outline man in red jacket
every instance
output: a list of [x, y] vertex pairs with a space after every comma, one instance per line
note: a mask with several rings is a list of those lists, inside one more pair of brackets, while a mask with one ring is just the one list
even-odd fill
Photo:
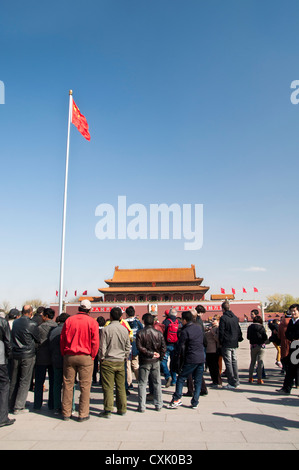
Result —
[[94, 363], [93, 362], [99, 349], [99, 329], [97, 321], [88, 315], [91, 309], [91, 303], [87, 300], [83, 300], [80, 305], [79, 312], [75, 315], [69, 317], [64, 324], [61, 334], [60, 343], [60, 348], [63, 359], [63, 383], [62, 414], [64, 420], [68, 420], [71, 416], [73, 396], [73, 391], [76, 375], [78, 372], [80, 387], [79, 412], [78, 422], [81, 422], [89, 419], [90, 390]]

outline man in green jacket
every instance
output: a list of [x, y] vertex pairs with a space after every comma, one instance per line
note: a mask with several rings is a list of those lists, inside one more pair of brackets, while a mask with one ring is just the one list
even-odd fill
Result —
[[117, 412], [120, 416], [126, 414], [127, 406], [127, 399], [125, 387], [125, 361], [129, 356], [131, 348], [131, 344], [128, 329], [120, 323], [122, 311], [119, 307], [113, 307], [110, 313], [110, 324], [103, 328], [102, 341], [100, 345], [99, 355], [101, 362], [101, 378], [104, 397], [104, 411], [100, 413], [100, 417], [110, 418], [114, 407], [114, 400], [113, 389], [115, 383], [116, 391], [116, 400]]

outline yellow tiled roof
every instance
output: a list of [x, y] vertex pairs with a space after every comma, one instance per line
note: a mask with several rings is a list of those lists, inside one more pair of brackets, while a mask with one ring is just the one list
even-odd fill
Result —
[[191, 264], [191, 268], [168, 268], [146, 269], [119, 269], [118, 265], [115, 268], [114, 274], [112, 279], [104, 280], [108, 284], [118, 283], [122, 283], [159, 282], [189, 282], [202, 280], [202, 278], [196, 278], [195, 266]]

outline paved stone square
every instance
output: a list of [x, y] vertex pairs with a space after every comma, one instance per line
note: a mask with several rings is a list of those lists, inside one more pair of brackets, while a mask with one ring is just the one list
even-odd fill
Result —
[[[200, 407], [196, 410], [189, 408], [190, 398], [182, 397], [183, 406], [177, 409], [167, 409], [166, 405], [171, 399], [174, 387], [163, 390], [164, 407], [161, 412], [155, 411], [152, 403], [148, 403], [146, 413], [137, 413], [137, 383], [128, 398], [128, 410], [126, 416], [119, 416], [114, 412], [110, 421], [97, 416], [103, 409], [103, 394], [100, 386], [92, 387], [90, 409], [90, 420], [80, 423], [76, 420], [77, 412], [71, 421], [64, 421], [47, 410], [46, 401], [40, 413], [32, 412], [33, 393], [29, 392], [28, 399], [29, 413], [15, 416], [16, 424], [0, 429], [0, 450], [104, 450], [108, 451], [125, 450], [243, 450], [299, 450], [299, 389], [293, 389], [290, 396], [279, 395], [276, 390], [282, 386], [283, 378], [279, 368], [275, 365], [276, 351], [272, 344], [266, 346], [265, 365], [267, 376], [264, 385], [248, 384], [249, 348], [248, 342], [245, 338], [238, 349], [238, 361], [241, 383], [237, 390], [213, 389], [209, 387], [211, 383], [209, 373], [205, 371], [205, 378], [209, 391], [208, 395], [200, 398]], [[76, 403], [78, 403], [78, 391], [76, 391]], [[246, 329], [242, 334], [246, 339]]]

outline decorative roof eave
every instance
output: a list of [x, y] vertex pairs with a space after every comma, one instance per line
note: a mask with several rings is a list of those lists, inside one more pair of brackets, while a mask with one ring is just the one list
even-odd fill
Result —
[[106, 293], [125, 293], [146, 292], [177, 292], [181, 291], [188, 292], [196, 292], [205, 293], [211, 288], [207, 286], [156, 286], [154, 287], [127, 287], [123, 288], [119, 287], [113, 288], [114, 287], [98, 288], [99, 292]]
[[166, 288], [166, 284], [168, 285], [174, 282], [179, 283], [182, 285], [186, 284], [187, 285], [191, 282], [195, 282], [199, 285], [201, 284], [204, 279], [205, 278], [196, 278], [192, 280], [184, 280], [180, 279], [172, 281], [168, 280], [163, 281], [161, 280], [152, 280], [140, 281], [136, 280], [136, 281], [131, 280], [127, 281], [122, 280], [122, 281], [105, 280], [105, 281], [109, 286], [113, 286], [116, 284], [123, 284], [125, 288], [126, 284], [143, 285], [146, 283], [153, 283], [153, 282], [161, 284], [164, 283], [164, 284]]

